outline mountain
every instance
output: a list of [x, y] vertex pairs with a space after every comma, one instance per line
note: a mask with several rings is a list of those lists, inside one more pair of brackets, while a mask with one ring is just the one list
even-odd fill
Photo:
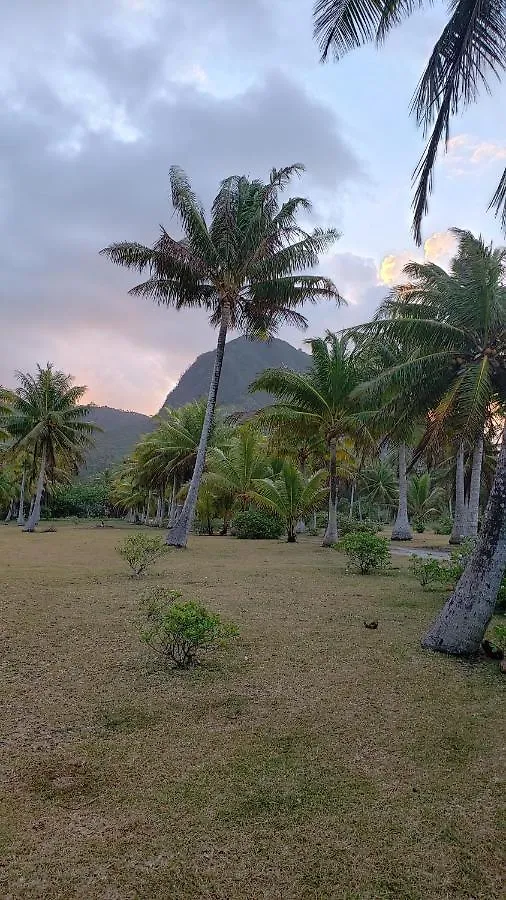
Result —
[[105, 406], [93, 406], [89, 415], [89, 421], [95, 423], [103, 430], [94, 435], [94, 446], [87, 454], [86, 468], [82, 470], [81, 477], [85, 478], [97, 472], [102, 471], [118, 463], [131, 451], [142, 435], [154, 430], [156, 424], [153, 418], [137, 412], [125, 411]]
[[[250, 410], [257, 409], [269, 402], [269, 395], [261, 393], [252, 395], [248, 393], [249, 384], [265, 369], [284, 366], [300, 372], [308, 368], [310, 361], [309, 355], [282, 340], [274, 338], [266, 342], [240, 337], [230, 341], [226, 345], [217, 403], [228, 408]], [[164, 405], [173, 408], [177, 408], [192, 400], [207, 396], [216, 351], [212, 350], [200, 355], [181, 377], [177, 385], [168, 395]]]
[[[257, 409], [269, 402], [269, 395], [263, 393], [248, 395], [248, 387], [255, 377], [267, 368], [286, 366], [297, 371], [304, 371], [308, 368], [310, 357], [287, 342], [277, 339], [265, 342], [240, 337], [227, 343], [218, 396], [218, 404], [232, 410], [252, 410]], [[85, 478], [119, 463], [134, 447], [141, 437], [156, 427], [156, 419], [139, 413], [120, 410], [104, 406], [94, 406], [90, 412], [89, 420], [94, 422], [103, 430], [95, 435], [95, 446], [88, 452], [86, 468], [82, 470], [81, 477]], [[214, 350], [200, 355], [184, 373], [176, 386], [169, 394], [164, 405], [174, 409], [196, 399], [207, 396], [215, 355]]]

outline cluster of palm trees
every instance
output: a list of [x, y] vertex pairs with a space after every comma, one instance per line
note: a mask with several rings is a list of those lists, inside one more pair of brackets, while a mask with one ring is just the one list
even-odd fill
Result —
[[54, 485], [68, 482], [77, 473], [79, 465], [84, 461], [85, 450], [90, 446], [96, 426], [86, 420], [90, 407], [79, 402], [86, 391], [86, 387], [73, 385], [71, 377], [48, 364], [42, 369], [39, 365], [36, 375], [17, 373], [18, 386], [15, 391], [3, 390], [0, 399], [0, 501], [7, 509], [6, 522], [16, 515], [17, 522], [25, 531], [33, 532], [40, 519], [42, 498]]

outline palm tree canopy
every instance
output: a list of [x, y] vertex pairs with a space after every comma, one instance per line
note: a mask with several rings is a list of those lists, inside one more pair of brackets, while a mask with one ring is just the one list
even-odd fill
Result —
[[266, 453], [266, 446], [260, 435], [251, 426], [247, 425], [238, 429], [226, 452], [216, 447], [210, 451], [208, 457], [208, 473], [205, 478], [206, 483], [212, 486], [218, 494], [233, 496], [235, 502], [243, 506], [249, 502], [259, 480], [273, 474]]
[[[414, 174], [416, 186], [413, 204], [414, 217], [413, 230], [417, 242], [421, 244], [421, 223], [428, 207], [428, 197], [432, 191], [433, 171], [440, 144], [449, 142], [451, 118], [477, 99], [480, 88], [490, 92], [490, 75], [499, 78], [506, 65], [506, 4], [500, 0], [452, 0], [449, 7], [449, 19], [435, 44], [412, 100], [412, 111], [428, 142]], [[347, 52], [369, 42], [382, 43], [389, 31], [411, 15], [415, 11], [431, 4], [422, 0], [316, 0], [314, 11], [315, 33], [325, 60], [331, 51], [338, 60]], [[502, 216], [502, 223], [506, 229], [506, 169], [491, 203]]]
[[285, 461], [279, 474], [275, 479], [269, 478], [262, 479], [257, 485], [253, 497], [255, 502], [276, 514], [289, 524], [293, 523], [321, 507], [327, 495], [326, 479], [327, 475], [326, 469], [321, 469], [309, 477], [305, 477], [301, 471], [290, 462]]
[[267, 183], [240, 176], [232, 176], [223, 181], [213, 204], [209, 223], [185, 173], [178, 167], [171, 167], [170, 179], [172, 202], [185, 235], [182, 239], [173, 238], [162, 226], [158, 241], [151, 247], [131, 242], [116, 243], [100, 251], [115, 263], [148, 274], [148, 279], [134, 287], [130, 292], [176, 308], [201, 307], [207, 311], [212, 325], [220, 323], [224, 302], [229, 306], [230, 326], [254, 335], [271, 335], [283, 322], [305, 328], [307, 320], [296, 309], [303, 303], [330, 297], [340, 304], [342, 299], [332, 281], [320, 275], [306, 273], [317, 265], [319, 257], [340, 237], [334, 229], [315, 229], [308, 233], [296, 222], [299, 212], [308, 213], [311, 207], [307, 199], [297, 196], [281, 202], [280, 196], [293, 176], [303, 172], [303, 166], [296, 164], [279, 170], [273, 169]]
[[17, 372], [19, 386], [13, 397], [9, 419], [9, 430], [14, 440], [12, 449], [26, 448], [32, 451], [34, 462], [45, 449], [48, 472], [53, 476], [58, 469], [72, 469], [83, 460], [83, 451], [92, 444], [93, 433], [99, 429], [94, 423], [85, 420], [92, 408], [88, 405], [80, 405], [79, 401], [86, 391], [86, 387], [73, 385], [71, 377], [48, 364], [44, 369], [39, 366], [36, 376]]
[[399, 362], [371, 380], [365, 388], [374, 392], [388, 387], [409, 407], [408, 399], [418, 393], [427, 402], [432, 393], [432, 407], [424, 437], [419, 446], [422, 450], [440, 439], [451, 429], [472, 440], [483, 431], [484, 424], [494, 412], [504, 407], [506, 390], [506, 248], [495, 248], [468, 232], [453, 229], [460, 242], [449, 273], [432, 263], [409, 263], [404, 271], [411, 281], [395, 288], [382, 305], [375, 321], [359, 327], [358, 333], [376, 339], [397, 340], [411, 350], [404, 362]]
[[414, 519], [425, 519], [438, 513], [444, 496], [443, 490], [438, 486], [433, 486], [430, 473], [424, 473], [420, 475], [413, 475], [410, 481], [408, 489], [408, 505], [410, 512]]
[[353, 395], [353, 391], [364, 378], [361, 356], [355, 350], [349, 339], [327, 332], [325, 338], [308, 340], [312, 354], [312, 365], [308, 372], [300, 373], [287, 369], [267, 369], [250, 386], [251, 391], [266, 391], [276, 397], [278, 402], [262, 410], [259, 416], [261, 422], [268, 427], [277, 427], [280, 423], [289, 424], [296, 431], [300, 428], [305, 436], [310, 430], [320, 435], [327, 445], [332, 440], [340, 440], [351, 436], [358, 444], [370, 442], [370, 436], [361, 416], [359, 402]]

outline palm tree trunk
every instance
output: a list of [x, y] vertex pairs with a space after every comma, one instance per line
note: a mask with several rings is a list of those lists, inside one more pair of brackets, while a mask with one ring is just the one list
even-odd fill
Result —
[[14, 501], [15, 500], [11, 499], [9, 505], [7, 513], [4, 522], [4, 524], [8, 524], [11, 520], [13, 511]]
[[481, 481], [481, 476], [484, 447], [483, 435], [475, 443], [473, 450], [472, 466], [469, 497], [469, 501], [467, 509], [466, 532], [466, 536], [474, 538], [478, 535], [479, 512]]
[[184, 505], [176, 522], [167, 534], [167, 544], [182, 548], [186, 547], [195, 511], [201, 479], [205, 463], [208, 440], [213, 421], [220, 378], [224, 355], [225, 345], [230, 316], [230, 305], [227, 301], [222, 306], [220, 327], [218, 337], [215, 362], [209, 390], [205, 416], [194, 468], [191, 481]]
[[20, 487], [19, 504], [17, 523], [18, 526], [23, 526], [25, 521], [24, 514], [24, 502], [25, 488], [26, 474], [24, 470]]
[[176, 520], [176, 512], [177, 508], [176, 499], [176, 480], [174, 476], [172, 487], [170, 505], [168, 527], [172, 528]]
[[296, 543], [296, 526], [294, 529], [294, 524], [293, 520], [289, 520], [287, 527], [287, 543]]
[[33, 532], [40, 520], [40, 514], [41, 500], [44, 487], [44, 482], [46, 471], [46, 448], [43, 447], [42, 451], [40, 467], [35, 497], [27, 522], [23, 529], [26, 532]]
[[453, 593], [423, 638], [422, 644], [425, 648], [457, 655], [470, 655], [477, 652], [488, 624], [493, 614], [499, 590], [506, 567], [506, 423], [503, 430], [502, 444], [494, 480], [478, 542]]
[[465, 498], [464, 473], [464, 448], [463, 443], [460, 443], [457, 455], [456, 464], [455, 489], [455, 505], [453, 526], [449, 541], [450, 544], [460, 544], [465, 537], [465, 523], [466, 519]]
[[353, 518], [354, 496], [355, 496], [355, 480], [354, 482], [353, 480], [351, 489], [350, 506], [349, 519], [352, 520]]
[[300, 534], [305, 533], [306, 527], [306, 526], [305, 522], [303, 518], [300, 518], [297, 523], [295, 527], [295, 532], [296, 534]]
[[407, 495], [408, 489], [407, 478], [406, 455], [406, 445], [402, 442], [399, 446], [399, 494], [397, 515], [392, 531], [391, 540], [396, 541], [411, 541], [413, 537], [409, 521]]
[[330, 448], [329, 473], [329, 499], [328, 522], [322, 544], [322, 546], [331, 546], [336, 543], [338, 539], [337, 520], [337, 480], [336, 439], [330, 441], [329, 450]]

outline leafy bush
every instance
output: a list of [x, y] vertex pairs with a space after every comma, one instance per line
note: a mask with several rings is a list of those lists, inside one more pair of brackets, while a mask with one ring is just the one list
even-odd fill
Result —
[[450, 565], [451, 577], [456, 583], [462, 574], [473, 551], [476, 542], [474, 538], [469, 538], [453, 549], [450, 554]]
[[411, 558], [411, 570], [413, 574], [419, 581], [422, 586], [426, 586], [431, 583], [435, 582], [440, 583], [447, 583], [452, 580], [452, 571], [448, 564], [435, 558], [423, 558], [413, 555]]
[[389, 543], [387, 539], [370, 533], [365, 532], [359, 533], [355, 532], [347, 535], [337, 544], [337, 548], [345, 553], [353, 564], [357, 566], [362, 574], [369, 574], [370, 572], [387, 566], [390, 560]]
[[179, 592], [162, 588], [158, 588], [145, 597], [143, 603], [146, 620], [141, 632], [141, 637], [144, 642], [167, 661], [172, 662], [176, 668], [186, 669], [198, 663], [200, 654], [226, 645], [228, 640], [239, 633], [235, 625], [223, 623], [219, 615], [212, 613], [195, 601], [179, 602], [182, 596]]
[[416, 532], [421, 534], [425, 532], [426, 526], [426, 524], [423, 518], [416, 518], [414, 519], [413, 520], [413, 527]]
[[283, 525], [279, 519], [264, 512], [253, 510], [238, 512], [231, 523], [232, 532], [237, 538], [244, 539], [278, 539], [282, 534], [284, 529]]
[[506, 652], [506, 624], [502, 624], [495, 625], [493, 629], [494, 641], [497, 647], [501, 649]]
[[149, 536], [142, 533], [137, 533], [128, 536], [116, 549], [119, 554], [129, 565], [134, 576], [139, 576], [145, 573], [148, 567], [169, 550], [168, 546], [160, 536]]
[[453, 526], [453, 522], [452, 517], [446, 516], [440, 518], [435, 525], [435, 533], [441, 535], [450, 535], [452, 531]]
[[342, 537], [352, 533], [354, 534], [361, 533], [376, 534], [380, 527], [377, 522], [369, 519], [357, 520], [344, 516], [338, 516], [338, 531]]

